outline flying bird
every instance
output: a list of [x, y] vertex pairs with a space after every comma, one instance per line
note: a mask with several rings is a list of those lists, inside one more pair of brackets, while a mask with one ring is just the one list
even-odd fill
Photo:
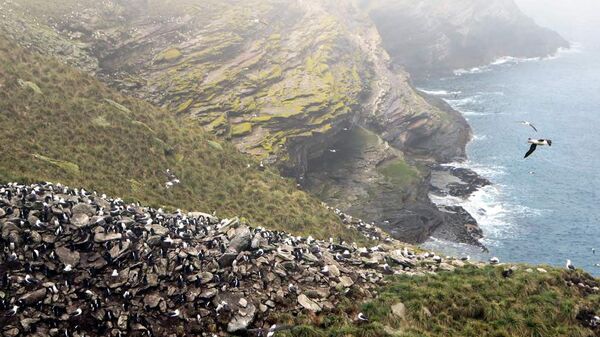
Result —
[[534, 125], [532, 123], [528, 121], [520, 121], [519, 123], [525, 126], [529, 126], [530, 127], [537, 132], [538, 131]]
[[542, 146], [546, 145], [551, 146], [552, 144], [552, 140], [546, 139], [536, 139], [528, 138], [528, 144], [532, 144], [529, 150], [525, 155], [524, 158], [526, 158], [529, 156], [536, 150], [537, 146]]

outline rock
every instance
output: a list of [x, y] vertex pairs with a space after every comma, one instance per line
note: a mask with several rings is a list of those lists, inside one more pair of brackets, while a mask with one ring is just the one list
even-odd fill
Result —
[[205, 299], [211, 299], [215, 297], [218, 293], [218, 290], [214, 288], [210, 288], [212, 289], [207, 289], [202, 292], [199, 296], [200, 298]]
[[237, 257], [238, 254], [236, 253], [225, 253], [221, 255], [218, 260], [219, 266], [223, 267], [227, 267], [231, 266], [233, 262]]
[[37, 303], [43, 300], [46, 296], [46, 292], [47, 292], [46, 288], [42, 288], [37, 290], [36, 291], [30, 292], [22, 296], [22, 297], [18, 299], [29, 305], [32, 305]]
[[337, 267], [338, 266], [332, 265], [328, 265], [329, 274], [334, 277], [339, 277], [341, 273]]
[[251, 242], [251, 248], [254, 249], [258, 249], [267, 245], [268, 244], [268, 240], [265, 238], [259, 233], [256, 233], [254, 237]]
[[227, 327], [227, 332], [233, 333], [247, 329], [254, 319], [255, 315], [256, 309], [254, 305], [248, 305], [248, 307], [240, 310], [238, 312], [228, 324]]
[[547, 270], [546, 270], [542, 268], [536, 268], [537, 271], [541, 273], [547, 273]]
[[156, 235], [163, 236], [167, 234], [169, 232], [168, 229], [158, 224], [152, 224], [150, 225], [146, 225], [145, 228], [148, 231], [155, 234], [152, 235]]
[[109, 241], [117, 240], [121, 240], [122, 238], [122, 234], [120, 233], [102, 233], [96, 232], [94, 236], [94, 241], [98, 243], [103, 243]]
[[72, 224], [79, 228], [84, 227], [88, 225], [90, 219], [88, 215], [84, 213], [77, 213], [79, 214], [74, 214], [71, 219], [71, 224]]
[[147, 307], [152, 309], [157, 307], [162, 300], [162, 299], [159, 295], [155, 294], [149, 294], [144, 297], [144, 305], [148, 306]]
[[347, 288], [351, 287], [354, 283], [354, 282], [350, 277], [346, 276], [342, 276], [338, 279], [340, 279], [340, 283], [343, 287]]
[[19, 329], [17, 328], [11, 328], [13, 329], [8, 329], [3, 331], [3, 336], [10, 337], [15, 337], [19, 335]]
[[312, 312], [320, 312], [322, 309], [320, 305], [314, 301], [310, 299], [306, 296], [306, 295], [303, 294], [299, 295], [297, 300], [300, 305], [306, 309]]
[[241, 298], [238, 303], [241, 307], [246, 308], [248, 304], [247, 300], [243, 298]]
[[448, 271], [454, 271], [455, 269], [455, 267], [449, 264], [445, 263], [441, 263], [438, 267], [439, 270]]
[[21, 325], [25, 331], [30, 331], [31, 327], [37, 323], [38, 321], [39, 323], [39, 319], [35, 318], [23, 318], [25, 319], [21, 319], [20, 322]]
[[75, 267], [79, 264], [80, 260], [80, 256], [79, 252], [70, 250], [66, 247], [62, 246], [64, 247], [59, 247], [54, 250], [56, 254], [64, 265], [72, 265], [70, 266]]
[[239, 253], [248, 249], [251, 247], [252, 235], [250, 230], [247, 226], [242, 226], [237, 229], [235, 235], [229, 243], [228, 250]]
[[121, 314], [118, 319], [117, 326], [122, 330], [126, 330], [129, 317], [127, 316], [129, 315]]
[[397, 317], [401, 319], [405, 319], [406, 317], [406, 309], [405, 305], [401, 302], [398, 302], [391, 307], [392, 313]]
[[71, 211], [73, 215], [74, 216], [80, 214], [84, 214], [88, 216], [89, 217], [94, 216], [96, 212], [93, 206], [85, 203], [78, 203], [72, 207]]

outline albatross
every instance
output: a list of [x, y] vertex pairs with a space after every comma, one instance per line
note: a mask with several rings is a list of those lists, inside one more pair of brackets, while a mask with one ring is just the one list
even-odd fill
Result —
[[548, 139], [536, 139], [528, 138], [528, 144], [532, 144], [529, 150], [525, 155], [524, 158], [526, 158], [529, 156], [536, 150], [537, 146], [542, 146], [546, 145], [551, 146], [552, 144], [552, 140]]
[[575, 270], [575, 268], [573, 264], [572, 264], [570, 259], [567, 259], [566, 262], [566, 268], [570, 270]]
[[525, 126], [529, 126], [530, 127], [537, 132], [538, 131], [534, 125], [532, 123], [528, 121], [519, 121], [519, 123]]

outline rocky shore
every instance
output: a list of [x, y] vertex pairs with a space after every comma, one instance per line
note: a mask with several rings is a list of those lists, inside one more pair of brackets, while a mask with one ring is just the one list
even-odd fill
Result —
[[[432, 172], [430, 182], [431, 187], [430, 194], [438, 199], [452, 197], [461, 200], [466, 200], [475, 192], [481, 188], [491, 184], [490, 181], [480, 176], [472, 170], [445, 165], [435, 165], [431, 167]], [[473, 216], [461, 206], [450, 204], [438, 203], [437, 206], [445, 214], [446, 220], [437, 228], [433, 234], [437, 238], [454, 242], [465, 243], [480, 247], [484, 250], [488, 249], [479, 242], [483, 237], [483, 233], [477, 222]]]
[[328, 312], [341, 300], [373, 298], [387, 274], [420, 274], [453, 269], [464, 265], [463, 261], [417, 251], [390, 238], [376, 227], [334, 210], [346, 225], [362, 232], [372, 245], [365, 247], [333, 238], [323, 241], [250, 227], [236, 219], [219, 219], [213, 215], [199, 212], [184, 213], [144, 207], [83, 190], [47, 183], [28, 185], [13, 183], [0, 186], [0, 324], [3, 336], [183, 336], [212, 336], [230, 333], [260, 335], [279, 329], [275, 313], [286, 312], [291, 314]]

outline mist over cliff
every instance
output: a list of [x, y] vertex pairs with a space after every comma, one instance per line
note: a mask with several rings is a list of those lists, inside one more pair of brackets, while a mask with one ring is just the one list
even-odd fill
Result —
[[427, 76], [433, 74], [442, 74], [457, 69], [464, 69], [487, 64], [500, 57], [507, 56], [530, 58], [550, 55], [556, 52], [558, 48], [569, 46], [568, 42], [555, 32], [537, 25], [533, 20], [522, 12], [513, 0], [474, 1], [470, 0], [444, 0], [440, 1], [426, 0], [413, 1], [409, 0], [392, 1], [388, 0], [371, 0], [362, 2], [362, 6], [369, 14], [381, 34], [384, 46], [391, 56], [394, 62], [404, 67], [415, 76]]

